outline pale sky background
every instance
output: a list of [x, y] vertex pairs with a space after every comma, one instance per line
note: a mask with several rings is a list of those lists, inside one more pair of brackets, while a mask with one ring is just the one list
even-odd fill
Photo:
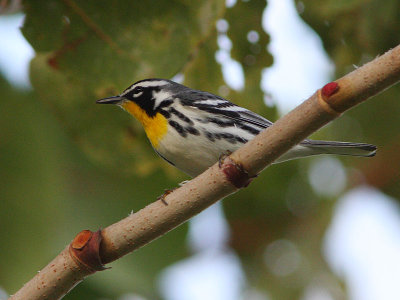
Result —
[[9, 16], [0, 16], [0, 72], [13, 84], [18, 87], [25, 88], [29, 88], [30, 84], [28, 70], [30, 60], [34, 57], [34, 52], [32, 48], [22, 35], [18, 28], [22, 25], [23, 18], [22, 15], [15, 16], [14, 14]]
[[[396, 201], [376, 190], [366, 186], [357, 188], [348, 192], [338, 200], [330, 228], [326, 234], [322, 249], [327, 261], [335, 273], [346, 281], [350, 300], [398, 300], [400, 296], [400, 228], [399, 207]], [[243, 299], [256, 300], [271, 299], [248, 286], [238, 257], [231, 251], [226, 249], [229, 232], [220, 204], [216, 204], [192, 220], [188, 240], [188, 246], [193, 252], [193, 256], [165, 269], [159, 277], [159, 286], [167, 300], [180, 300], [189, 299], [228, 300]], [[262, 88], [269, 92], [283, 114], [294, 107], [331, 79], [333, 66], [323, 49], [320, 39], [298, 16], [292, 0], [269, 0], [263, 19], [264, 29], [271, 35], [271, 42], [268, 48], [274, 57], [274, 65], [263, 72]], [[0, 72], [14, 85], [24, 88], [30, 88], [28, 73], [29, 62], [35, 53], [18, 30], [24, 17], [21, 16], [0, 16]], [[346, 181], [346, 171], [338, 158], [326, 157], [313, 160], [309, 173], [310, 183], [317, 193], [331, 196], [338, 195], [343, 191]], [[220, 51], [216, 55], [216, 59], [221, 63], [227, 84], [235, 89], [241, 89], [243, 85], [243, 73], [239, 64], [230, 57], [230, 41], [222, 31], [219, 38]], [[285, 272], [296, 267], [296, 246], [285, 240], [277, 240], [266, 248], [266, 265], [270, 262], [275, 249], [287, 249], [288, 269], [271, 269], [277, 272]], [[309, 285], [300, 300], [332, 300], [336, 298], [320, 280]], [[119, 300], [143, 300], [140, 296], [128, 293]], [[0, 288], [0, 300], [5, 296]], [[226, 3], [232, 6], [235, 1], [231, 0]]]

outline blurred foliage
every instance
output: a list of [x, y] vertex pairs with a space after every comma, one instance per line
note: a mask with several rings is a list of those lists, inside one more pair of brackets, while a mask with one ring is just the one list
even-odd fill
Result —
[[338, 75], [342, 76], [352, 70], [354, 65], [361, 65], [397, 45], [399, 40], [397, 37], [400, 23], [400, 2], [397, 0], [388, 0], [384, 2], [377, 0], [348, 0], [344, 1], [328, 0], [322, 2], [317, 0], [296, 0], [302, 17], [320, 36], [323, 40], [326, 49], [335, 63]]
[[[335, 63], [337, 77], [342, 76], [369, 61], [375, 57], [394, 47], [400, 43], [398, 32], [400, 25], [400, 1], [396, 0], [379, 1], [375, 0], [362, 1], [358, 0], [340, 1], [331, 0], [325, 1], [306, 0], [297, 2], [302, 18], [321, 36], [326, 50]], [[400, 166], [400, 156], [397, 151], [400, 139], [396, 128], [400, 127], [398, 120], [400, 112], [400, 106], [394, 102], [400, 92], [400, 86], [396, 85], [385, 92], [377, 96], [375, 100], [354, 109], [349, 112], [338, 121], [333, 123], [328, 134], [334, 135], [338, 131], [346, 139], [350, 140], [356, 137], [378, 145], [378, 155], [367, 164], [359, 165], [365, 161], [359, 162], [358, 166], [363, 172], [369, 184], [376, 186], [399, 200], [400, 188], [398, 183], [399, 177], [397, 166]]]
[[[232, 7], [226, 8], [223, 0], [127, 1], [88, 1], [58, 0], [41, 1], [25, 0], [24, 5], [25, 21], [22, 32], [36, 52], [29, 71], [34, 91], [18, 91], [0, 78], [0, 175], [0, 231], [2, 238], [0, 245], [0, 283], [7, 291], [14, 292], [52, 258], [82, 229], [104, 227], [141, 208], [186, 177], [159, 159], [153, 152], [140, 125], [127, 114], [116, 108], [95, 105], [94, 100], [118, 93], [137, 80], [150, 77], [170, 78], [180, 74], [188, 86], [217, 93], [224, 91], [224, 96], [273, 120], [277, 119], [276, 110], [263, 104], [264, 95], [260, 88], [261, 71], [272, 64], [272, 58], [266, 50], [269, 40], [260, 23], [267, 2], [257, 0], [239, 1]], [[340, 286], [340, 281], [331, 274], [320, 252], [322, 238], [329, 223], [334, 201], [328, 197], [317, 196], [310, 186], [307, 177], [310, 159], [271, 166], [248, 187], [224, 201], [226, 214], [232, 230], [230, 245], [241, 258], [249, 286], [268, 293], [274, 299], [298, 299], [307, 285], [320, 274], [327, 274], [331, 281]], [[398, 37], [400, 2], [372, 0], [322, 1], [305, 0], [297, 2], [301, 15], [319, 34], [328, 53], [337, 66], [337, 76], [341, 75], [399, 43]], [[350, 168], [359, 168], [368, 182], [399, 198], [398, 171], [393, 165], [399, 165], [397, 127], [400, 107], [394, 100], [400, 91], [395, 86], [374, 101], [356, 108], [320, 133], [319, 138], [366, 141], [377, 144], [383, 148], [373, 160], [343, 158], [342, 162]], [[158, 240], [112, 264], [113, 269], [91, 276], [64, 299], [116, 298], [124, 292], [134, 292], [152, 299], [160, 298], [155, 283], [159, 272], [167, 266], [190, 255], [185, 245], [186, 227], [182, 226]], [[215, 22], [222, 18], [230, 25], [226, 34], [232, 42], [231, 56], [242, 65], [245, 77], [244, 90], [236, 91], [226, 86], [214, 53], [218, 50], [217, 38], [225, 33], [217, 32]], [[288, 276], [276, 276], [265, 264], [265, 249], [271, 242], [282, 239], [289, 240], [297, 247], [302, 259], [299, 268]], [[253, 31], [258, 34], [258, 40], [249, 41], [248, 34]], [[359, 184], [358, 177], [350, 177], [350, 184]]]
[[185, 66], [207, 41], [214, 30], [215, 22], [223, 13], [225, 8], [221, 1], [201, 1], [194, 3], [186, 1], [149, 1], [145, 3], [136, 1], [85, 1], [79, 3], [71, 0], [42, 2], [25, 0], [26, 21], [21, 31], [39, 54], [32, 62], [31, 73], [32, 83], [42, 99], [47, 102], [68, 132], [92, 158], [120, 172], [139, 173], [146, 176], [155, 166], [154, 155], [148, 151], [148, 145], [143, 130], [121, 111], [110, 113], [110, 108], [100, 107], [93, 105], [93, 100], [119, 93], [128, 86], [137, 80], [152, 77], [169, 78], [183, 70]]

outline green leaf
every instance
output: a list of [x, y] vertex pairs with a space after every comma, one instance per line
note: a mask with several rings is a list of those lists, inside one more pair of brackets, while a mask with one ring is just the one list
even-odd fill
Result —
[[184, 1], [170, 1], [166, 2], [152, 1], [143, 2], [133, 1], [89, 1], [77, 2], [72, 0], [58, 1], [53, 0], [44, 2], [32, 1], [24, 1], [26, 19], [22, 32], [38, 53], [31, 64], [31, 77], [34, 88], [38, 91], [40, 98], [57, 116], [67, 131], [91, 159], [120, 172], [146, 175], [153, 172], [161, 166], [171, 173], [171, 169], [155, 155], [149, 151], [150, 146], [141, 127], [129, 116], [113, 107], [95, 105], [94, 100], [119, 93], [125, 88], [137, 80], [150, 77], [170, 78], [183, 69], [194, 57], [200, 44], [207, 42], [215, 26], [215, 22], [223, 13], [225, 8], [223, 1], [199, 1], [195, 3]]

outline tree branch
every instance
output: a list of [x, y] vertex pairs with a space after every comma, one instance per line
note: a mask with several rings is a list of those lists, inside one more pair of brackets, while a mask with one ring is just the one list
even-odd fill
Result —
[[91, 243], [92, 233], [85, 231], [79, 234], [69, 246], [38, 274], [14, 295], [9, 299], [58, 299], [71, 289], [85, 277], [101, 267], [82, 261], [79, 256], [79, 251], [85, 249], [89, 244], [100, 245], [92, 251], [94, 256], [99, 257], [102, 263], [108, 263], [146, 244], [186, 221], [217, 201], [238, 190], [238, 186], [244, 186], [256, 175], [292, 147], [348, 109], [362, 102], [400, 80], [400, 45], [392, 50], [334, 82], [327, 84], [302, 104], [271, 126], [220, 163], [216, 164], [200, 175], [165, 197], [166, 205], [161, 201], [156, 201], [134, 214], [106, 228], [99, 233], [101, 242]]

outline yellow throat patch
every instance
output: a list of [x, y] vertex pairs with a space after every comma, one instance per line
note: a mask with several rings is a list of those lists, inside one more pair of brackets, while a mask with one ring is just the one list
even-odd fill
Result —
[[150, 117], [142, 108], [135, 103], [131, 101], [126, 101], [120, 106], [124, 109], [136, 118], [136, 119], [140, 121], [143, 126], [147, 136], [154, 148], [157, 148], [159, 142], [164, 136], [167, 132], [167, 120], [164, 116], [159, 113], [157, 113], [154, 117]]

